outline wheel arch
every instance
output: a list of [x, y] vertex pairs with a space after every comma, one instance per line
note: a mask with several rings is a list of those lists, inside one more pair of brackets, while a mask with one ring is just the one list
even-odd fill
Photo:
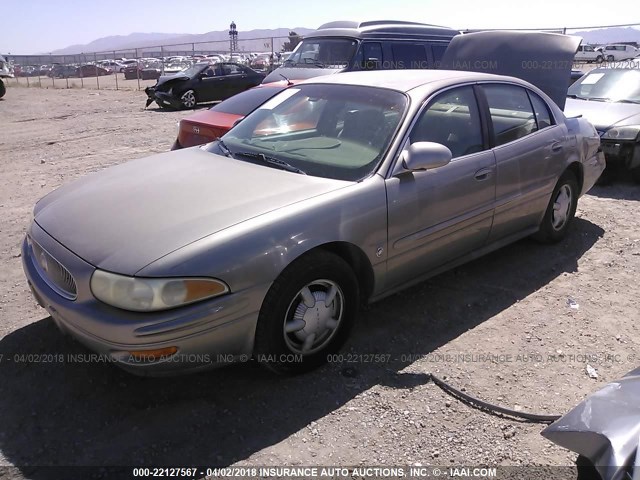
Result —
[[323, 250], [335, 254], [341, 258], [352, 268], [357, 279], [361, 294], [361, 301], [365, 304], [373, 292], [375, 282], [374, 271], [369, 259], [362, 249], [351, 243], [343, 241], [336, 241], [318, 245], [302, 254], [300, 258], [314, 251]]
[[579, 162], [575, 161], [568, 165], [565, 171], [568, 171], [574, 174], [578, 183], [578, 188], [579, 196], [583, 189], [584, 181], [584, 176], [583, 165]]

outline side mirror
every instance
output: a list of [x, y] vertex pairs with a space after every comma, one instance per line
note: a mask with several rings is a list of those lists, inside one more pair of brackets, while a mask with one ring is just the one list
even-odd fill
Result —
[[404, 168], [410, 171], [417, 171], [433, 169], [447, 165], [452, 160], [452, 154], [449, 148], [441, 144], [432, 142], [417, 142], [410, 145], [408, 149], [403, 152], [402, 157], [402, 163]]
[[240, 117], [242, 118], [239, 118], [233, 122], [232, 127], [232, 128], [239, 124], [244, 118], [245, 117]]

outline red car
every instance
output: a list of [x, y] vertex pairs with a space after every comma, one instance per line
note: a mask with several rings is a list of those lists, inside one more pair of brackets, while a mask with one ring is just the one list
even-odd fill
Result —
[[78, 76], [85, 77], [91, 77], [108, 75], [112, 73], [110, 70], [91, 64], [86, 64], [79, 67], [77, 72]]
[[186, 117], [180, 121], [178, 136], [172, 147], [172, 150], [190, 147], [211, 142], [228, 132], [236, 122], [253, 111], [280, 92], [289, 87], [294, 82], [281, 81], [260, 85], [235, 95], [225, 100], [211, 108]]

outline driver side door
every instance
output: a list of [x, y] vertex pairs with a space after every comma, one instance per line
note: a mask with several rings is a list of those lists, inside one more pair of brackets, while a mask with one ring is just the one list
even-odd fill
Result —
[[385, 287], [390, 289], [404, 284], [481, 247], [486, 243], [493, 221], [496, 179], [496, 161], [493, 151], [489, 148], [487, 130], [482, 118], [473, 85], [467, 85], [446, 90], [433, 97], [418, 115], [405, 142], [404, 149], [414, 142], [435, 142], [446, 146], [452, 151], [452, 159], [449, 164], [426, 171], [408, 171], [397, 164], [392, 176], [386, 180], [388, 204], [388, 265]]

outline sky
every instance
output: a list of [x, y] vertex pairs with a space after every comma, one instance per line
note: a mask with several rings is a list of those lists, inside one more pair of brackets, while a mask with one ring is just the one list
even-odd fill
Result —
[[201, 33], [228, 29], [230, 22], [235, 20], [242, 39], [242, 31], [260, 28], [317, 28], [320, 24], [336, 20], [354, 20], [358, 21], [384, 19], [416, 21], [460, 29], [493, 28], [532, 28], [583, 27], [620, 24], [640, 23], [640, 11], [637, 7], [638, 0], [618, 0], [615, 8], [605, 8], [601, 0], [539, 0], [535, 2], [520, 2], [513, 0], [317, 0], [310, 1], [230, 0], [3, 0], [0, 34], [0, 53], [25, 54], [44, 53], [75, 44], [85, 44], [102, 37], [140, 32], [183, 33]]

